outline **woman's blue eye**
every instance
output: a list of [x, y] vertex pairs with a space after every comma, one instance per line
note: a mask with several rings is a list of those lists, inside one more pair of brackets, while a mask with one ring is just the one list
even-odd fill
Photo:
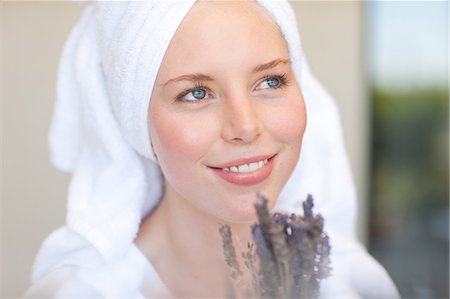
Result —
[[205, 97], [207, 93], [204, 89], [197, 89], [192, 91], [192, 94], [195, 99], [201, 99], [205, 98]]
[[284, 82], [283, 79], [284, 78], [275, 77], [271, 77], [262, 81], [258, 87], [256, 88], [259, 89], [276, 89], [282, 86]]
[[275, 78], [271, 78], [266, 80], [268, 86], [271, 87], [275, 87], [279, 85], [279, 80]]
[[209, 95], [206, 89], [202, 88], [196, 88], [185, 93], [185, 94], [178, 97], [180, 100], [189, 101], [198, 101], [206, 99]]

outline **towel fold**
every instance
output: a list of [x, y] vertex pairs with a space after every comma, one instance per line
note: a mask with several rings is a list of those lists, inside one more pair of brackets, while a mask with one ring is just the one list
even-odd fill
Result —
[[[59, 169], [74, 173], [69, 190], [66, 222], [69, 227], [89, 240], [107, 260], [127, 249], [137, 233], [141, 218], [158, 202], [161, 190], [161, 183], [158, 166], [153, 161], [147, 130], [147, 109], [152, 88], [165, 51], [176, 29], [194, 1], [170, 2], [143, 1], [139, 2], [100, 2], [89, 4], [70, 35], [63, 52], [60, 64], [57, 88], [57, 100], [49, 138], [52, 161]], [[164, 24], [163, 31], [153, 29]]]

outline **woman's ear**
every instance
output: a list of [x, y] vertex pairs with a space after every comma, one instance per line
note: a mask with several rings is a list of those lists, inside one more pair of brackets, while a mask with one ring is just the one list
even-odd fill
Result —
[[159, 162], [158, 157], [154, 149], [154, 147], [152, 142], [150, 139], [151, 148], [153, 155], [155, 158], [154, 160], [156, 164], [157, 163], [159, 166]]

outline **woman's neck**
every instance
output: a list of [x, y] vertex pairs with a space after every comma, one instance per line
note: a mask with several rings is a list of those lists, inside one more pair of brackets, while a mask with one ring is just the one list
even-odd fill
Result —
[[160, 205], [143, 223], [136, 243], [154, 266], [163, 281], [175, 296], [207, 296], [222, 297], [229, 293], [230, 281], [230, 270], [226, 264], [223, 251], [223, 244], [219, 229], [221, 223], [230, 225], [233, 233], [233, 240], [237, 257], [240, 258], [240, 253], [247, 248], [247, 244], [251, 239], [250, 227], [252, 223], [227, 223], [196, 207], [177, 193], [172, 189], [167, 189]]

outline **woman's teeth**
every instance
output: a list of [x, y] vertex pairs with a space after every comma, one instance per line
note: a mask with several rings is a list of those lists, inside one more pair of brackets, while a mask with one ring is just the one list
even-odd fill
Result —
[[248, 164], [238, 165], [239, 166], [234, 166], [223, 168], [226, 171], [244, 173], [246, 173], [255, 171], [261, 168], [266, 164], [268, 163], [268, 159], [267, 159]]

